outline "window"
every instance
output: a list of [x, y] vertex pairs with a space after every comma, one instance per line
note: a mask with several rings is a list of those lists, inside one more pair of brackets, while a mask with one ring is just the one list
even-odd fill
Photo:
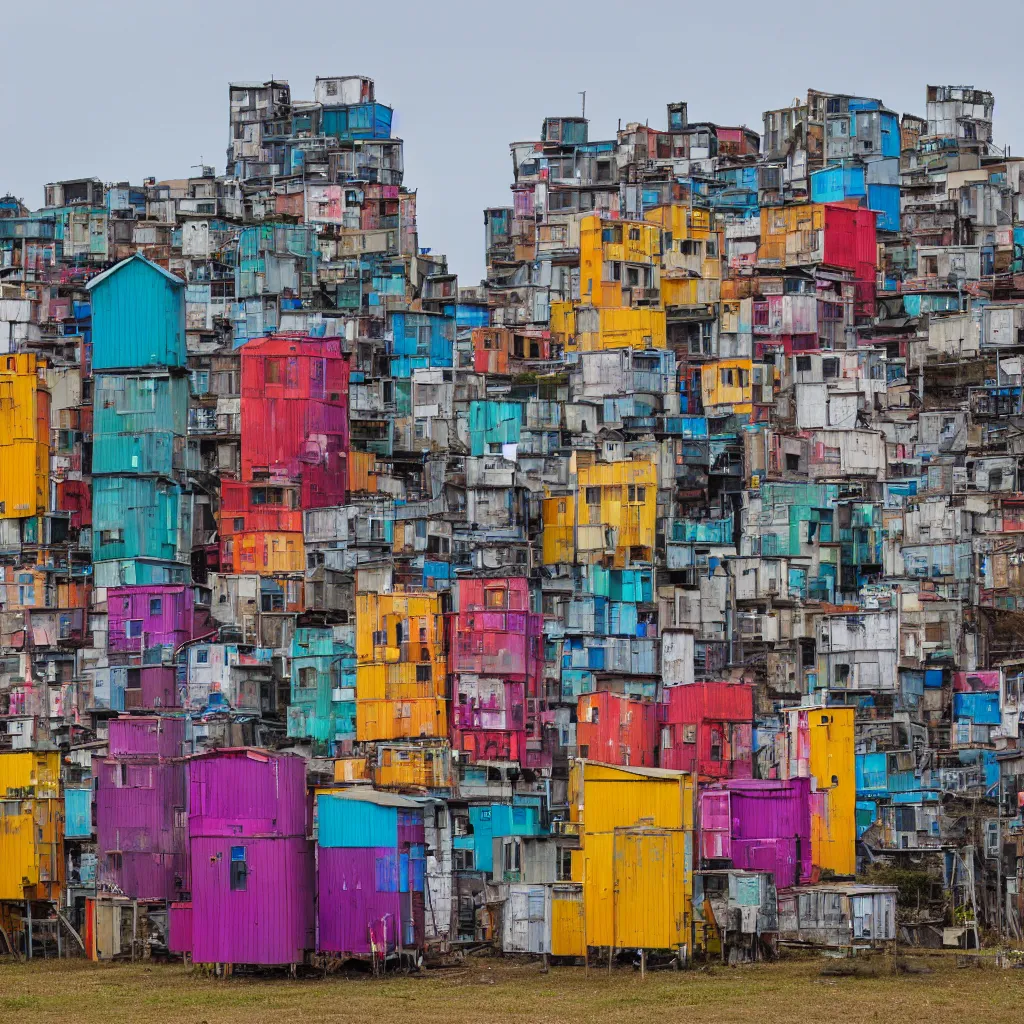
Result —
[[196, 664], [207, 664], [209, 660], [209, 649], [204, 647], [198, 649], [196, 652]]
[[142, 637], [143, 631], [143, 620], [130, 619], [126, 621], [125, 634], [128, 639], [137, 639]]
[[811, 358], [808, 356], [796, 356], [796, 368], [797, 372], [809, 372], [811, 369]]
[[586, 487], [585, 492], [585, 500], [588, 505], [600, 505], [601, 501], [601, 491], [600, 487]]
[[710, 738], [710, 759], [717, 762], [723, 759], [722, 733], [720, 727], [712, 727]]
[[149, 615], [152, 617], [159, 617], [162, 613], [162, 598], [158, 597], [150, 598], [149, 605]]
[[837, 378], [839, 375], [839, 360], [831, 358], [822, 360], [822, 368], [823, 378]]
[[518, 872], [520, 869], [520, 847], [518, 842], [514, 839], [504, 845], [504, 872]]
[[557, 856], [556, 881], [572, 881], [572, 852], [570, 848], [563, 847], [558, 847]]
[[244, 846], [231, 847], [230, 878], [230, 887], [232, 891], [247, 891], [247, 874], [246, 851]]
[[485, 590], [485, 607], [488, 609], [505, 609], [507, 605], [507, 591], [502, 588], [489, 588]]
[[281, 359], [268, 359], [265, 368], [265, 383], [270, 384], [277, 384], [281, 383], [282, 376], [281, 371]]
[[428, 683], [432, 681], [432, 666], [429, 664], [416, 664], [416, 678], [417, 682]]

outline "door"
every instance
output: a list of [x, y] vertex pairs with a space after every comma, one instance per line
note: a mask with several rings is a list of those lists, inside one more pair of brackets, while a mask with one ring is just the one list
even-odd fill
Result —
[[528, 896], [528, 926], [527, 947], [529, 952], [536, 953], [544, 953], [548, 951], [547, 946], [546, 908], [547, 894], [546, 888], [542, 886], [537, 886], [530, 889]]
[[707, 791], [701, 795], [701, 856], [705, 859], [731, 859], [731, 810], [730, 795], [728, 791]]

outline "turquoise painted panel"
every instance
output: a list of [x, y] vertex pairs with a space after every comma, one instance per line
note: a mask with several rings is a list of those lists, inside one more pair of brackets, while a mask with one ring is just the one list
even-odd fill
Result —
[[318, 845], [324, 847], [398, 847], [398, 808], [381, 806], [369, 802], [343, 798], [323, 793], [318, 796], [317, 816], [318, 820]]
[[171, 561], [187, 561], [190, 553], [179, 547], [179, 537], [191, 542], [191, 512], [178, 486], [168, 481], [148, 477], [116, 476], [112, 477], [96, 477], [93, 482], [94, 521], [93, 526], [93, 560], [146, 558]]
[[470, 403], [469, 422], [471, 453], [475, 458], [488, 454], [488, 446], [492, 444], [514, 444], [519, 442], [523, 418], [523, 408], [520, 403], [512, 402], [474, 401]]
[[67, 788], [65, 792], [65, 837], [71, 838], [91, 837], [92, 829], [92, 817], [91, 813], [92, 799], [92, 789], [73, 789]]

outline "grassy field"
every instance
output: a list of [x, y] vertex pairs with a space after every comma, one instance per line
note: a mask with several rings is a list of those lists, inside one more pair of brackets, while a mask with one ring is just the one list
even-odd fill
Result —
[[909, 962], [928, 968], [929, 973], [895, 974], [885, 957], [872, 958], [858, 967], [859, 976], [829, 976], [836, 962], [810, 956], [781, 963], [730, 968], [721, 966], [683, 972], [653, 972], [643, 981], [630, 969], [617, 969], [612, 976], [593, 968], [587, 978], [582, 968], [553, 968], [545, 975], [538, 963], [476, 958], [457, 968], [383, 980], [366, 977], [215, 979], [175, 964], [93, 964], [82, 961], [0, 962], [0, 1021], [106, 1024], [184, 1022], [203, 1024], [307, 1021], [422, 1024], [622, 1021], [631, 1024], [646, 1021], [711, 1024], [769, 1024], [798, 1021], [802, 1024], [852, 1024], [922, 1020], [934, 1024], [975, 1021], [998, 1024], [1024, 1020], [1024, 970], [958, 969], [948, 957], [920, 957]]

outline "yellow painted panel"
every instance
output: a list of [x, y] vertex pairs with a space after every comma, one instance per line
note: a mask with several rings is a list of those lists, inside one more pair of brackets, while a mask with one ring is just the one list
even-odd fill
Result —
[[60, 794], [60, 755], [57, 751], [47, 752], [26, 751], [22, 752], [7, 752], [0, 754], [0, 798], [35, 797], [56, 799]]
[[334, 763], [334, 781], [338, 783], [364, 780], [369, 778], [369, 772], [366, 758], [354, 757], [336, 759]]
[[747, 413], [751, 411], [753, 395], [752, 374], [752, 359], [729, 359], [706, 364], [702, 369], [701, 383], [704, 406], [733, 406], [736, 413]]
[[666, 306], [683, 306], [696, 305], [698, 301], [698, 279], [692, 278], [662, 278], [661, 285], [662, 300]]
[[856, 791], [854, 737], [855, 710], [851, 707], [832, 707], [808, 712], [810, 736], [810, 772], [824, 798], [812, 817], [812, 847], [814, 863], [824, 870], [830, 870], [839, 875], [854, 875], [856, 870]]
[[49, 462], [50, 416], [50, 395], [45, 382], [45, 361], [32, 354], [0, 354], [0, 518], [21, 518], [47, 511]]
[[238, 573], [256, 573], [262, 575], [304, 572], [305, 568], [304, 538], [302, 533], [253, 531], [234, 535], [234, 570]]
[[581, 956], [585, 955], [584, 910], [582, 887], [554, 886], [551, 891], [550, 920], [551, 933], [550, 940], [550, 951], [553, 956]]
[[573, 496], [568, 496], [547, 498], [542, 501], [543, 532], [542, 537], [542, 555], [544, 564], [548, 565], [573, 561]]
[[550, 328], [553, 341], [559, 342], [571, 349], [575, 349], [575, 308], [573, 302], [552, 302], [550, 306]]
[[54, 898], [63, 878], [63, 806], [60, 797], [60, 757], [58, 752], [9, 752], [0, 755], [0, 858], [0, 899], [20, 900], [26, 897], [25, 885], [35, 887], [28, 895], [34, 898]]
[[0, 900], [24, 900], [26, 885], [36, 886], [39, 879], [32, 813], [21, 813], [21, 807], [31, 807], [31, 801], [23, 804], [7, 804], [19, 808], [19, 812], [0, 812]]
[[424, 738], [444, 738], [448, 732], [446, 701], [439, 699], [426, 699], [402, 701], [368, 700], [357, 698], [356, 711], [357, 718], [356, 725], [357, 741], [368, 742], [382, 740]]
[[664, 309], [644, 306], [640, 307], [584, 307], [577, 311], [578, 346], [581, 351], [594, 351], [623, 348], [644, 349], [666, 348], [666, 315]]
[[448, 742], [423, 746], [404, 744], [389, 746], [379, 746], [377, 752], [377, 763], [373, 773], [374, 784], [381, 788], [450, 788], [452, 784], [451, 763], [451, 753]]

